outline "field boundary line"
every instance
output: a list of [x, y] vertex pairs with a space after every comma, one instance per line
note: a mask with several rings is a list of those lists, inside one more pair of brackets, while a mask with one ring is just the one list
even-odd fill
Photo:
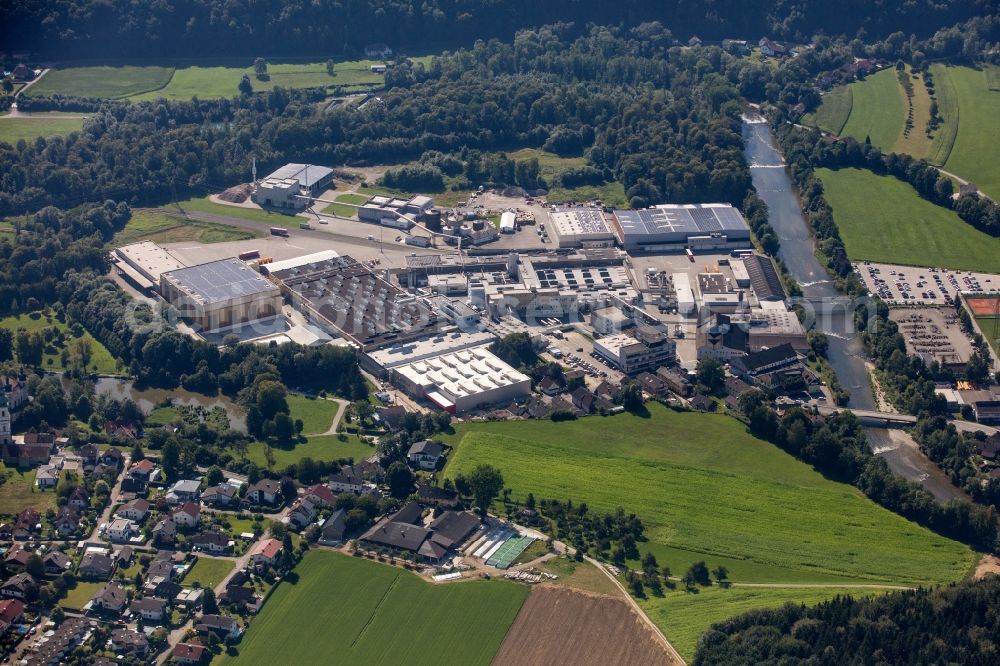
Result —
[[403, 573], [399, 573], [388, 587], [376, 606], [373, 610], [372, 613], [361, 630], [352, 642], [349, 648], [354, 648], [358, 641], [362, 638], [373, 621], [385, 601], [398, 583]]
[[[957, 141], [961, 112], [957, 90], [949, 72], [949, 67], [945, 65], [940, 65], [933, 74], [936, 101], [939, 109], [938, 114], [942, 118], [942, 122], [937, 129], [926, 158], [931, 164], [940, 167], [945, 166]], [[954, 118], [949, 119], [945, 115], [946, 105], [950, 114]]]
[[170, 74], [165, 83], [157, 87], [142, 90], [113, 98], [115, 101], [126, 101], [138, 96], [147, 94], [165, 89], [171, 82], [176, 72], [176, 67], [170, 67]]

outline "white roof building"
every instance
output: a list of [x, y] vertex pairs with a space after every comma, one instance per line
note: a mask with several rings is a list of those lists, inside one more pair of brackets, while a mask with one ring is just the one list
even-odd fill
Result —
[[614, 235], [604, 213], [599, 209], [580, 208], [561, 211], [549, 212], [549, 219], [552, 231], [557, 238], [559, 247], [574, 247], [586, 243], [613, 243]]

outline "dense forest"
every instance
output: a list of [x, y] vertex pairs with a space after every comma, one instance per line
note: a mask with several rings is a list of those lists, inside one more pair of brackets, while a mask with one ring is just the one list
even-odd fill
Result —
[[[275, 91], [223, 100], [129, 104], [106, 102], [84, 123], [83, 132], [0, 148], [0, 214], [36, 211], [47, 204], [68, 207], [90, 201], [125, 199], [131, 204], [149, 204], [220, 189], [248, 179], [251, 155], [262, 169], [291, 160], [328, 164], [395, 163], [418, 159], [430, 152], [451, 155], [468, 176], [486, 183], [506, 174], [486, 167], [479, 153], [543, 146], [564, 155], [588, 155], [592, 168], [574, 175], [579, 179], [612, 177], [622, 182], [634, 207], [674, 200], [743, 202], [750, 187], [749, 171], [743, 159], [738, 88], [718, 69], [732, 68], [731, 77], [738, 76], [739, 60], [713, 49], [713, 63], [690, 51], [669, 48], [669, 32], [657, 23], [630, 30], [594, 27], [586, 36], [570, 39], [559, 26], [521, 32], [513, 43], [479, 42], [474, 48], [435, 58], [429, 68], [402, 62], [386, 77], [389, 90], [376, 105], [317, 111], [322, 91]], [[432, 169], [448, 168], [449, 161], [434, 157]], [[48, 100], [55, 108], [66, 108], [68, 101]]]
[[874, 3], [863, 0], [845, 0], [836, 4], [820, 0], [628, 0], [612, 3], [595, 0], [419, 0], [235, 0], [174, 0], [170, 2], [134, 2], [130, 0], [1, 0], [0, 5], [0, 43], [13, 50], [24, 49], [53, 55], [93, 57], [136, 56], [248, 56], [254, 54], [308, 55], [359, 52], [367, 43], [382, 42], [412, 51], [432, 46], [455, 46], [479, 38], [510, 37], [520, 28], [570, 20], [582, 27], [588, 23], [633, 25], [654, 20], [667, 24], [685, 40], [692, 34], [715, 40], [733, 36], [758, 38], [763, 34], [802, 40], [816, 33], [856, 35], [859, 31], [874, 39], [896, 31], [926, 35], [938, 26], [955, 23], [976, 15], [997, 13], [997, 0], [896, 0]]
[[990, 576], [980, 582], [965, 582], [938, 589], [897, 592], [871, 598], [840, 597], [811, 608], [790, 604], [780, 609], [751, 612], [713, 626], [701, 639], [694, 664], [722, 666], [751, 663], [761, 665], [798, 663], [819, 664], [962, 664], [972, 666], [997, 664], [997, 631], [1000, 602], [1000, 577]]

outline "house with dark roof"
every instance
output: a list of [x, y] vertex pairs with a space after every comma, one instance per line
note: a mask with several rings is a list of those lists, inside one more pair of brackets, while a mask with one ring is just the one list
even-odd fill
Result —
[[434, 540], [450, 550], [465, 542], [482, 524], [480, 519], [472, 513], [467, 512], [443, 511], [440, 516], [430, 523], [429, 528], [434, 531]]
[[163, 545], [172, 544], [176, 538], [177, 528], [173, 518], [168, 516], [157, 522], [150, 532], [153, 539], [157, 544]]
[[343, 542], [346, 530], [345, 517], [346, 513], [343, 509], [339, 509], [331, 514], [323, 524], [318, 541], [320, 545], [335, 546]]
[[186, 642], [177, 644], [171, 652], [171, 657], [176, 663], [183, 664], [199, 664], [204, 660], [206, 653], [206, 648], [200, 644], [194, 643]]
[[470, 514], [449, 511], [443, 513], [426, 528], [418, 524], [422, 508], [412, 501], [397, 513], [382, 519], [360, 537], [360, 541], [371, 547], [385, 548], [391, 551], [404, 551], [414, 554], [418, 559], [434, 563], [438, 563], [446, 559], [449, 554], [450, 549], [458, 545], [479, 526], [479, 520]]
[[347, 492], [359, 494], [365, 489], [364, 478], [350, 466], [342, 466], [339, 471], [331, 474], [328, 479], [328, 486], [332, 492], [337, 494]]
[[91, 609], [96, 611], [116, 614], [120, 614], [125, 608], [128, 603], [128, 593], [118, 582], [111, 582], [103, 588], [91, 598]]
[[260, 601], [253, 588], [247, 587], [240, 585], [227, 585], [226, 589], [219, 595], [219, 602], [226, 605], [231, 605], [241, 609], [251, 608], [256, 608]]
[[23, 572], [14, 575], [7, 579], [0, 587], [0, 595], [6, 598], [12, 598], [24, 600], [31, 597], [38, 591], [39, 585], [35, 578], [27, 573]]
[[236, 504], [238, 497], [238, 491], [231, 484], [222, 484], [207, 488], [201, 496], [201, 502], [206, 505], [218, 508], [227, 508]]
[[115, 566], [114, 560], [109, 556], [97, 553], [86, 553], [82, 558], [78, 567], [78, 577], [88, 580], [108, 580], [114, 572]]
[[23, 618], [23, 613], [25, 609], [25, 604], [21, 601], [17, 599], [5, 599], [0, 602], [0, 636], [3, 636], [12, 626], [21, 622]]
[[17, 571], [24, 570], [28, 559], [34, 551], [25, 548], [22, 544], [14, 543], [4, 556], [4, 565], [8, 570]]
[[995, 460], [1000, 452], [1000, 433], [995, 433], [984, 441], [975, 443], [977, 453], [982, 457], [988, 460]]
[[80, 524], [80, 512], [75, 508], [67, 505], [60, 508], [53, 522], [53, 526], [60, 537], [68, 537], [76, 532]]
[[59, 549], [53, 548], [46, 553], [42, 558], [46, 573], [50, 575], [59, 575], [68, 571], [72, 568], [72, 562], [68, 556]]
[[236, 620], [228, 616], [216, 614], [205, 614], [195, 623], [195, 628], [198, 632], [203, 633], [213, 632], [222, 636], [227, 636], [238, 637], [240, 633], [239, 625]]
[[245, 496], [248, 501], [253, 504], [273, 506], [278, 503], [280, 496], [280, 483], [271, 479], [262, 479], [249, 488]]
[[116, 468], [119, 468], [123, 462], [123, 455], [120, 450], [115, 447], [109, 447], [100, 455], [99, 462], [104, 465]]
[[33, 508], [28, 507], [18, 514], [14, 525], [13, 534], [13, 538], [19, 540], [24, 540], [41, 531], [41, 514]]
[[762, 37], [758, 43], [762, 55], [769, 57], [776, 57], [780, 58], [786, 56], [788, 52], [787, 48], [783, 45], [777, 43], [766, 37]]
[[448, 507], [456, 505], [458, 500], [457, 494], [453, 491], [449, 491], [442, 488], [425, 483], [418, 483], [415, 493], [421, 502], [428, 504], [435, 504]]
[[122, 505], [115, 514], [115, 516], [134, 521], [140, 523], [144, 521], [149, 514], [150, 508], [150, 504], [147, 500], [140, 498], [136, 498]]
[[731, 362], [731, 366], [736, 373], [744, 377], [754, 377], [800, 364], [799, 356], [790, 343], [786, 343], [767, 349], [750, 353], [743, 357], [735, 359]]
[[139, 632], [123, 628], [117, 628], [112, 630], [108, 645], [115, 653], [132, 655], [145, 656], [149, 649], [149, 644], [145, 635]]
[[152, 597], [144, 597], [141, 599], [133, 600], [130, 606], [130, 610], [144, 619], [148, 621], [158, 622], [162, 621], [168, 609], [169, 603], [167, 599]]
[[225, 553], [230, 547], [230, 540], [224, 535], [218, 532], [212, 531], [206, 531], [194, 536], [191, 540], [192, 545], [194, 549], [212, 553]]
[[407, 457], [410, 465], [425, 470], [432, 470], [436, 469], [440, 462], [443, 451], [442, 445], [429, 440], [422, 440], [411, 445], [407, 453]]
[[376, 409], [376, 415], [379, 421], [389, 430], [394, 432], [398, 430], [402, 427], [403, 421], [407, 412], [403, 406], [389, 406]]
[[692, 387], [691, 382], [685, 373], [681, 370], [676, 368], [660, 367], [656, 372], [657, 378], [662, 381], [668, 390], [682, 397], [686, 397], [690, 394]]

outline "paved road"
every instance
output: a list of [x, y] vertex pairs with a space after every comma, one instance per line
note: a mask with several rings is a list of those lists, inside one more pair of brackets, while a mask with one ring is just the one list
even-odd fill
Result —
[[99, 536], [98, 532], [102, 523], [110, 523], [112, 512], [115, 506], [121, 500], [121, 489], [122, 483], [127, 473], [130, 463], [130, 454], [123, 454], [123, 468], [112, 490], [108, 504], [97, 521], [92, 532], [88, 536], [88, 540], [97, 540]]

